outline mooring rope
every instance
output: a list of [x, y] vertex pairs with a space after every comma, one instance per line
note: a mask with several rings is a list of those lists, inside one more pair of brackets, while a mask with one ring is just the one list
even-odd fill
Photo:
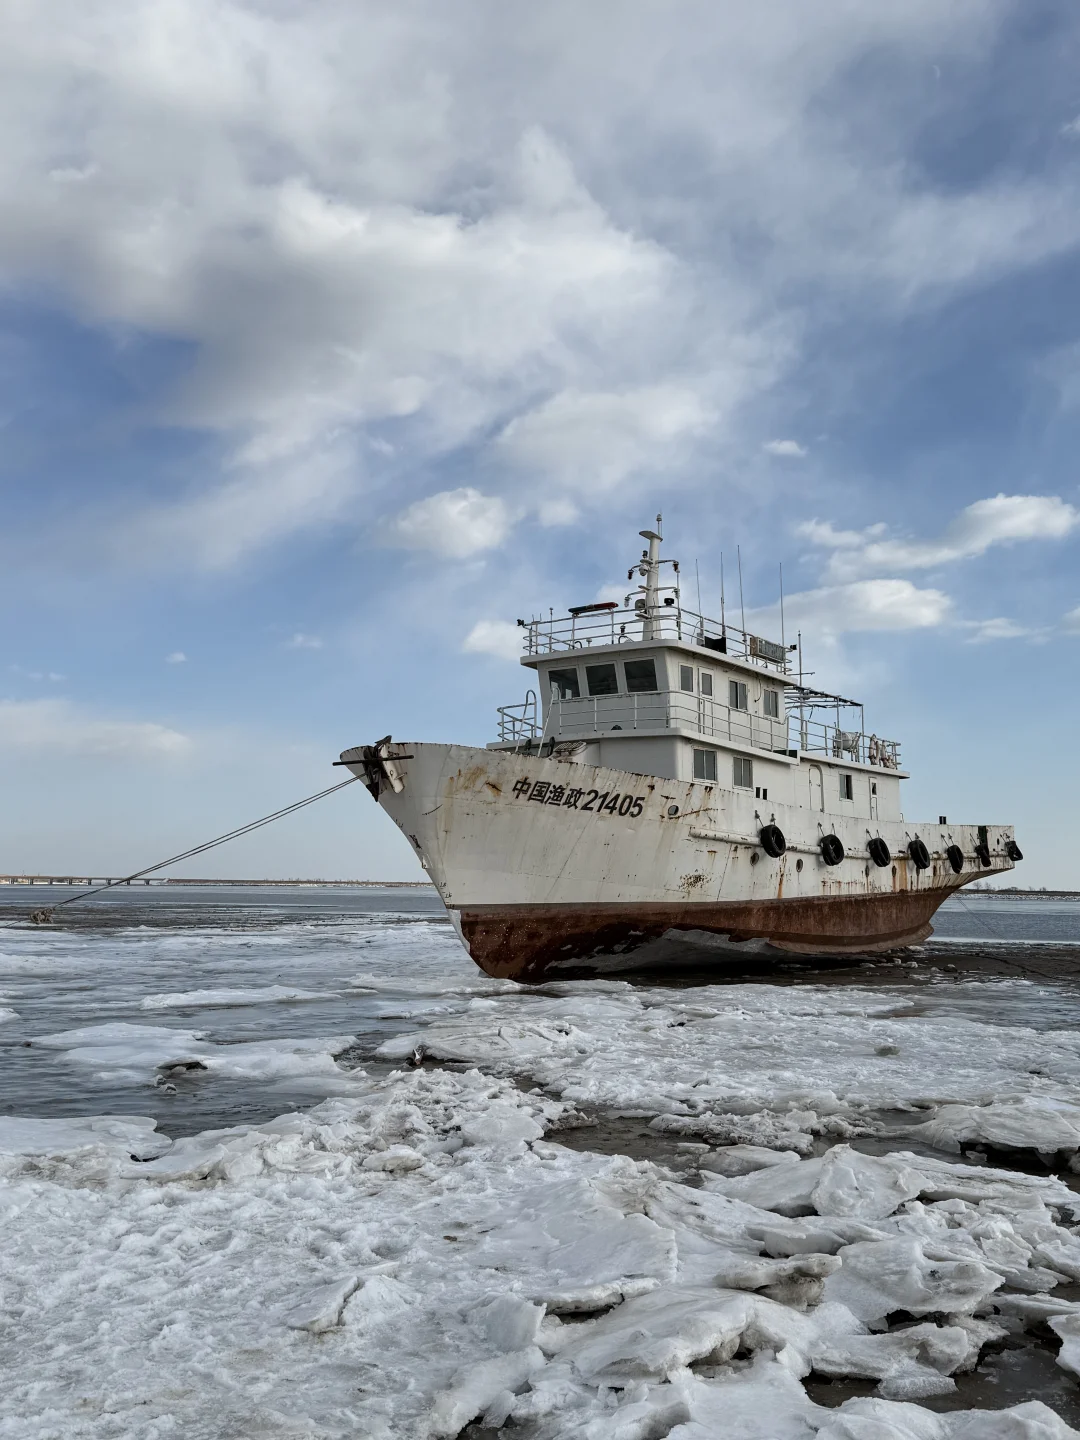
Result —
[[50, 923], [57, 909], [137, 879], [173, 864], [192, 858], [226, 842], [252, 832], [319, 800], [355, 782], [360, 777], [352, 776], [350, 778], [254, 821], [234, 829], [220, 836], [119, 879], [110, 881], [103, 885], [71, 896], [50, 907], [37, 910], [31, 913], [30, 920], [35, 923]]

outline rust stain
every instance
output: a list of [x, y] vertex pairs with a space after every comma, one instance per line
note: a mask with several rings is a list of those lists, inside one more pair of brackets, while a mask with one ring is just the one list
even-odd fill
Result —
[[[579, 973], [589, 973], [595, 955], [631, 954], [638, 947], [672, 931], [691, 930], [726, 936], [736, 942], [763, 938], [781, 950], [812, 955], [859, 954], [918, 943], [930, 933], [930, 919], [953, 887], [944, 886], [915, 891], [835, 894], [817, 897], [739, 901], [720, 901], [514, 905], [462, 907], [461, 929], [473, 959], [488, 975], [531, 983], [567, 974], [566, 962], [581, 961]], [[701, 968], [703, 952], [697, 947], [687, 955], [687, 966]], [[678, 974], [678, 965], [665, 961], [665, 969]]]
[[484, 787], [490, 790], [497, 795], [502, 795], [502, 787], [493, 781], [487, 780]]

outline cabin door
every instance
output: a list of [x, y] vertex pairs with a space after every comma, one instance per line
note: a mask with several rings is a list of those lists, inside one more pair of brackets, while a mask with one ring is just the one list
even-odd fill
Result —
[[810, 764], [809, 768], [810, 808], [818, 811], [824, 811], [824, 797], [823, 774], [821, 767], [815, 764]]

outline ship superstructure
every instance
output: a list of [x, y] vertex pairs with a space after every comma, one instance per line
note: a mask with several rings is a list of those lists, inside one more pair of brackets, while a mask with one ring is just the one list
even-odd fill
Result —
[[897, 742], [866, 731], [861, 704], [803, 684], [800, 647], [771, 641], [683, 607], [678, 563], [662, 559], [660, 516], [628, 578], [639, 582], [622, 605], [610, 600], [573, 607], [563, 616], [521, 621], [523, 664], [537, 677], [524, 702], [499, 708], [499, 738], [486, 747], [383, 741], [343, 752], [341, 757], [406, 834], [475, 961], [489, 974], [525, 980], [635, 968], [729, 964], [733, 953], [855, 954], [910, 945], [927, 937], [933, 912], [959, 886], [1010, 868], [1021, 854], [1008, 825], [908, 822], [900, 809], [901, 755]]

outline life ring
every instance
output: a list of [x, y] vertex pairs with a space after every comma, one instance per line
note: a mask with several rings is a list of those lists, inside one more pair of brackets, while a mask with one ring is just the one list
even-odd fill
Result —
[[924, 842], [917, 837], [909, 842], [907, 849], [909, 857], [917, 870], [926, 870], [930, 864], [930, 854]]
[[988, 842], [981, 841], [975, 845], [975, 854], [982, 868], [987, 869], [991, 867], [991, 856]]
[[844, 847], [839, 837], [834, 834], [827, 834], [820, 837], [820, 850], [822, 858], [828, 867], [840, 864], [845, 856]]
[[1020, 861], [1024, 858], [1022, 850], [1014, 839], [1009, 839], [1005, 845], [1005, 852], [1008, 859], [1014, 862]]
[[951, 844], [946, 849], [945, 854], [954, 873], [958, 874], [962, 871], [964, 864], [964, 856], [960, 847], [955, 844]]
[[767, 824], [760, 829], [759, 836], [759, 842], [766, 853], [772, 858], [780, 858], [786, 851], [786, 839], [781, 829], [776, 824]]
[[868, 852], [870, 860], [879, 868], [886, 868], [891, 862], [891, 853], [885, 840], [879, 836], [871, 839], [868, 845]]

